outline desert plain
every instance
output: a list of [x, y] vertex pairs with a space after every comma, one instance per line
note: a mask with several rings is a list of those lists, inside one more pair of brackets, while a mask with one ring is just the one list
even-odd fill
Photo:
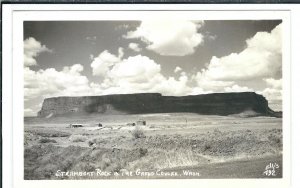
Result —
[[[194, 113], [158, 113], [156, 114], [139, 114], [105, 115], [94, 114], [82, 116], [56, 117], [47, 118], [31, 117], [25, 117], [24, 122], [24, 179], [51, 179], [55, 180], [64, 179], [175, 179], [182, 178], [186, 179], [201, 178], [209, 179], [220, 178], [282, 178], [282, 149], [283, 145], [282, 124], [282, 118], [259, 116], [250, 116], [243, 114], [226, 116], [208, 115], [202, 115]], [[70, 128], [69, 124], [78, 124], [83, 126], [76, 128]], [[145, 125], [136, 124], [138, 120], [145, 121]]]

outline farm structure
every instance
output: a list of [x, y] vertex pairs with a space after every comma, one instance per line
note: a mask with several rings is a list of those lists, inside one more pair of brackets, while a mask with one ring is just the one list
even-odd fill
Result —
[[135, 123], [138, 125], [146, 125], [146, 121], [144, 120], [139, 120]]
[[83, 125], [81, 124], [71, 124], [70, 123], [69, 128], [74, 128], [83, 127]]

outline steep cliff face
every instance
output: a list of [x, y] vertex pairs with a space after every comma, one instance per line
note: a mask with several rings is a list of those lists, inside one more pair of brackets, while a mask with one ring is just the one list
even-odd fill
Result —
[[217, 93], [201, 95], [187, 96], [176, 97], [174, 96], [163, 96], [158, 93], [125, 94], [116, 95], [94, 96], [72, 97], [62, 97], [48, 98], [44, 100], [42, 108], [38, 113], [38, 117], [69, 115], [97, 113], [102, 114], [130, 114], [153, 113], [191, 112], [195, 113], [213, 115], [226, 115], [242, 113], [246, 111], [252, 111], [259, 115], [271, 116], [275, 116], [273, 111], [268, 107], [268, 102], [264, 97], [253, 92], [244, 92], [240, 93]]

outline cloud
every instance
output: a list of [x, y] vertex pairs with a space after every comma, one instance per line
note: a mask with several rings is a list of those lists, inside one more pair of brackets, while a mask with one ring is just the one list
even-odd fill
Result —
[[[96, 83], [92, 83], [91, 86], [94, 91], [101, 94], [132, 93], [158, 92], [164, 95], [183, 95], [190, 92], [191, 88], [187, 87], [188, 79], [185, 73], [180, 75], [180, 76], [177, 80], [173, 77], [166, 77], [161, 74], [161, 66], [153, 60], [146, 56], [138, 55], [136, 56], [131, 56], [125, 59], [118, 59], [118, 62], [111, 64], [101, 76], [105, 78], [102, 83], [98, 84]], [[112, 56], [116, 57], [115, 55]]]
[[118, 57], [119, 59], [123, 58], [124, 54], [124, 49], [121, 47], [119, 47], [118, 50]]
[[238, 85], [239, 81], [244, 81], [257, 80], [265, 83], [265, 89], [256, 92], [264, 95], [269, 100], [276, 100], [281, 99], [282, 88], [281, 79], [274, 79], [282, 76], [281, 73], [282, 69], [281, 38], [281, 23], [270, 32], [257, 32], [253, 37], [246, 40], [246, 48], [239, 53], [232, 53], [226, 56], [218, 57], [213, 56], [205, 69], [203, 69], [191, 77], [197, 82], [198, 88], [193, 89], [193, 93], [220, 92], [235, 92], [256, 91], [252, 88], [250, 88], [246, 85]]
[[123, 24], [119, 25], [114, 28], [116, 31], [119, 30], [126, 30], [131, 26], [128, 24]]
[[141, 51], [141, 47], [140, 49], [139, 44], [135, 43], [129, 43], [128, 47], [134, 51], [139, 52]]
[[132, 39], [137, 38], [141, 39], [143, 42], [147, 44], [147, 49], [155, 52], [161, 55], [170, 56], [183, 56], [195, 53], [194, 52], [196, 47], [203, 43], [203, 35], [200, 33], [198, 33], [198, 29], [203, 25], [204, 21], [197, 21], [175, 20], [165, 20], [148, 20], [142, 21], [139, 27], [137, 27], [135, 31], [131, 31], [127, 33], [124, 37], [128, 39]]
[[26, 108], [25, 110], [24, 108], [24, 115], [25, 117], [36, 116], [36, 112], [35, 112], [31, 109], [30, 108]]
[[96, 41], [97, 40], [97, 36], [88, 36], [87, 35], [86, 40], [91, 41]]
[[93, 75], [96, 76], [100, 76], [104, 77], [108, 71], [109, 71], [112, 66], [118, 62], [120, 62], [120, 60], [123, 55], [123, 49], [121, 48], [119, 48], [119, 56], [112, 54], [107, 50], [104, 51], [97, 56], [99, 57], [94, 58], [93, 63], [92, 61], [91, 66], [93, 71]]
[[216, 40], [217, 36], [215, 35], [210, 35], [206, 36], [209, 40]]
[[[37, 111], [40, 109], [40, 103], [44, 98], [56, 96], [71, 95], [75, 95], [79, 92], [81, 92], [88, 94], [84, 91], [90, 91], [88, 85], [88, 79], [84, 76], [80, 75], [83, 70], [83, 65], [76, 64], [70, 67], [64, 67], [62, 71], [56, 71], [53, 67], [45, 70], [34, 71], [30, 69], [30, 67], [38, 64], [35, 58], [42, 52], [52, 52], [52, 51], [35, 39], [31, 37], [24, 41], [24, 100], [26, 107], [24, 110], [24, 116], [35, 116]], [[35, 103], [38, 102], [38, 104]]]
[[[245, 49], [238, 53], [234, 53], [221, 57], [212, 57], [207, 67], [196, 73], [189, 73], [183, 72], [181, 67], [177, 66], [174, 70], [175, 76], [166, 76], [162, 74], [161, 65], [149, 57], [141, 55], [131, 56], [125, 58], [123, 48], [119, 48], [116, 55], [107, 50], [103, 51], [96, 57], [92, 56], [91, 68], [95, 77], [91, 82], [83, 73], [84, 68], [80, 63], [65, 67], [61, 70], [57, 70], [53, 68], [43, 69], [36, 71], [31, 70], [29, 66], [37, 64], [35, 58], [39, 53], [50, 50], [44, 45], [32, 38], [24, 40], [24, 54], [32, 59], [24, 68], [24, 85], [25, 103], [30, 104], [26, 106], [25, 114], [31, 115], [39, 109], [31, 104], [35, 101], [42, 101], [44, 98], [58, 96], [91, 95], [97, 95], [125, 93], [135, 93], [156, 92], [173, 96], [202, 94], [216, 92], [235, 92], [254, 91], [254, 89], [240, 81], [258, 80], [265, 84], [265, 88], [255, 92], [262, 94], [269, 100], [274, 100], [281, 99], [282, 89], [282, 80], [278, 79], [281, 75], [281, 43], [280, 24], [269, 33], [265, 32], [259, 32], [251, 38], [246, 41]], [[176, 52], [161, 48], [171, 44], [174, 46], [181, 44], [175, 44], [172, 37], [166, 38], [165, 41], [151, 41], [142, 37], [138, 37], [145, 41], [148, 49], [157, 50], [166, 50], [163, 52]], [[196, 25], [196, 30], [204, 24], [200, 22], [196, 23], [190, 21], [188, 25], [192, 24]], [[142, 23], [135, 32], [139, 30], [140, 27], [144, 27]], [[94, 81], [98, 77], [100, 81]], [[187, 34], [184, 32], [179, 35]], [[194, 50], [195, 47], [189, 48]]]
[[161, 80], [161, 86], [159, 83], [157, 86], [157, 91], [166, 95], [175, 96], [187, 95], [188, 94], [192, 92], [192, 88], [188, 85], [189, 80], [187, 75], [182, 74], [177, 81], [173, 76], [166, 79]]
[[260, 94], [261, 94], [266, 97], [269, 101], [278, 100], [282, 100], [282, 90], [280, 90], [272, 88], [267, 88], [262, 91], [256, 92]]
[[273, 78], [268, 78], [264, 79], [264, 80], [269, 87], [276, 89], [281, 89], [282, 87], [282, 79], [279, 79], [277, 80]]
[[281, 51], [281, 23], [269, 33], [267, 32], [259, 32], [251, 38], [246, 41], [247, 45], [243, 51], [239, 53], [233, 53], [227, 56], [224, 56], [219, 58], [214, 56], [211, 60], [207, 68], [204, 73], [209, 79], [214, 80], [231, 81], [244, 80], [248, 80], [258, 78], [262, 78], [275, 77], [280, 75], [281, 73], [282, 56]]
[[178, 73], [178, 72], [182, 71], [182, 68], [177, 66], [174, 70], [174, 73]]
[[79, 64], [76, 64], [70, 67], [64, 67], [62, 71], [57, 71], [56, 69], [52, 68], [36, 71], [30, 70], [28, 66], [24, 68], [24, 100], [26, 101], [37, 98], [42, 97], [42, 98], [58, 96], [66, 96], [83, 95], [87, 95], [91, 93], [89, 86], [88, 78], [80, 74], [83, 70], [83, 66]]
[[205, 39], [209, 40], [207, 41], [212, 41], [217, 39], [217, 35], [215, 35], [211, 33], [208, 31], [207, 31], [203, 33]]
[[267, 86], [268, 87], [263, 90], [258, 92], [262, 94], [269, 100], [281, 100], [282, 98], [282, 79], [278, 79], [278, 80], [271, 78], [264, 79], [265, 83], [266, 81]]
[[89, 57], [92, 61], [94, 59], [94, 55], [92, 54], [90, 54]]
[[189, 81], [188, 76], [183, 71], [180, 75], [178, 79], [171, 77], [166, 77], [161, 74], [161, 66], [153, 60], [146, 56], [139, 55], [135, 56], [130, 56], [127, 58], [123, 58], [124, 53], [122, 48], [119, 48], [118, 55], [115, 55], [106, 50], [99, 54], [99, 56], [94, 58], [91, 66], [93, 69], [93, 74], [103, 78], [101, 82], [90, 82], [86, 76], [82, 75], [84, 68], [81, 64], [75, 64], [71, 66], [66, 66], [60, 71], [53, 68], [41, 69], [37, 71], [31, 70], [30, 67], [24, 67], [24, 100], [26, 104], [26, 116], [35, 115], [40, 108], [36, 107], [36, 102], [40, 103], [45, 98], [61, 96], [94, 95], [98, 95], [122, 93], [133, 93], [156, 92], [162, 93], [164, 95], [184, 95], [191, 92], [191, 88], [187, 86]]
[[87, 36], [86, 39], [87, 41], [94, 45], [95, 45], [97, 40], [97, 36]]
[[160, 72], [161, 68], [159, 64], [155, 63], [154, 61], [149, 58], [145, 56], [137, 55], [138, 56], [130, 57], [117, 64], [112, 68], [111, 73], [114, 78], [128, 79], [132, 82], [143, 82], [153, 78], [156, 74]]
[[[38, 111], [41, 109], [43, 102], [43, 101], [39, 99], [40, 100], [35, 101], [37, 100], [32, 100], [34, 101], [32, 104], [32, 101], [30, 101], [31, 103], [28, 108], [26, 107], [24, 110], [24, 115], [25, 117], [36, 116]], [[24, 101], [25, 106], [29, 106], [28, 105], [28, 101]]]
[[41, 103], [45, 98], [62, 96], [95, 95], [94, 90], [91, 86], [89, 81], [87, 77], [82, 75], [83, 66], [79, 64], [73, 64], [75, 65], [65, 67], [60, 71], [55, 70], [57, 69], [52, 68], [44, 69], [46, 70], [41, 69], [37, 71], [33, 71], [28, 67], [24, 67], [24, 88], [25, 116], [35, 116], [41, 107]]
[[198, 72], [195, 76], [194, 74], [192, 78], [193, 79], [196, 81], [198, 87], [202, 88], [203, 91], [219, 92], [223, 92], [224, 88], [227, 87], [231, 87], [236, 82], [232, 81], [228, 81], [214, 80], [207, 76], [206, 71], [207, 70], [202, 70], [202, 72]]
[[236, 84], [230, 87], [225, 87], [224, 90], [226, 92], [253, 92], [253, 89], [251, 89], [245, 86], [243, 87], [244, 86], [240, 86]]
[[31, 37], [30, 37], [25, 40], [24, 41], [24, 66], [32, 66], [37, 65], [36, 59], [35, 59], [40, 53], [45, 52], [53, 52], [46, 47], [46, 46], [41, 44], [41, 42], [37, 41], [35, 38]]
[[143, 92], [149, 91], [153, 86], [157, 82], [163, 78], [160, 74], [161, 66], [146, 56], [136, 55], [138, 56], [129, 57], [120, 61], [112, 66], [110, 70], [106, 72], [106, 79], [101, 85], [103, 90], [105, 94], [120, 93]]

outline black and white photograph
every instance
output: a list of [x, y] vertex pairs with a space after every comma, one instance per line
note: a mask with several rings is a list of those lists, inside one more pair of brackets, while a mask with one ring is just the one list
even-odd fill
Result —
[[281, 179], [283, 175], [283, 100], [282, 20], [278, 19], [256, 20], [192, 20], [165, 18], [156, 19], [140, 19], [134, 20], [66, 21], [23, 21], [24, 76], [24, 180], [87, 180], [110, 179], [225, 179], [274, 178]]

